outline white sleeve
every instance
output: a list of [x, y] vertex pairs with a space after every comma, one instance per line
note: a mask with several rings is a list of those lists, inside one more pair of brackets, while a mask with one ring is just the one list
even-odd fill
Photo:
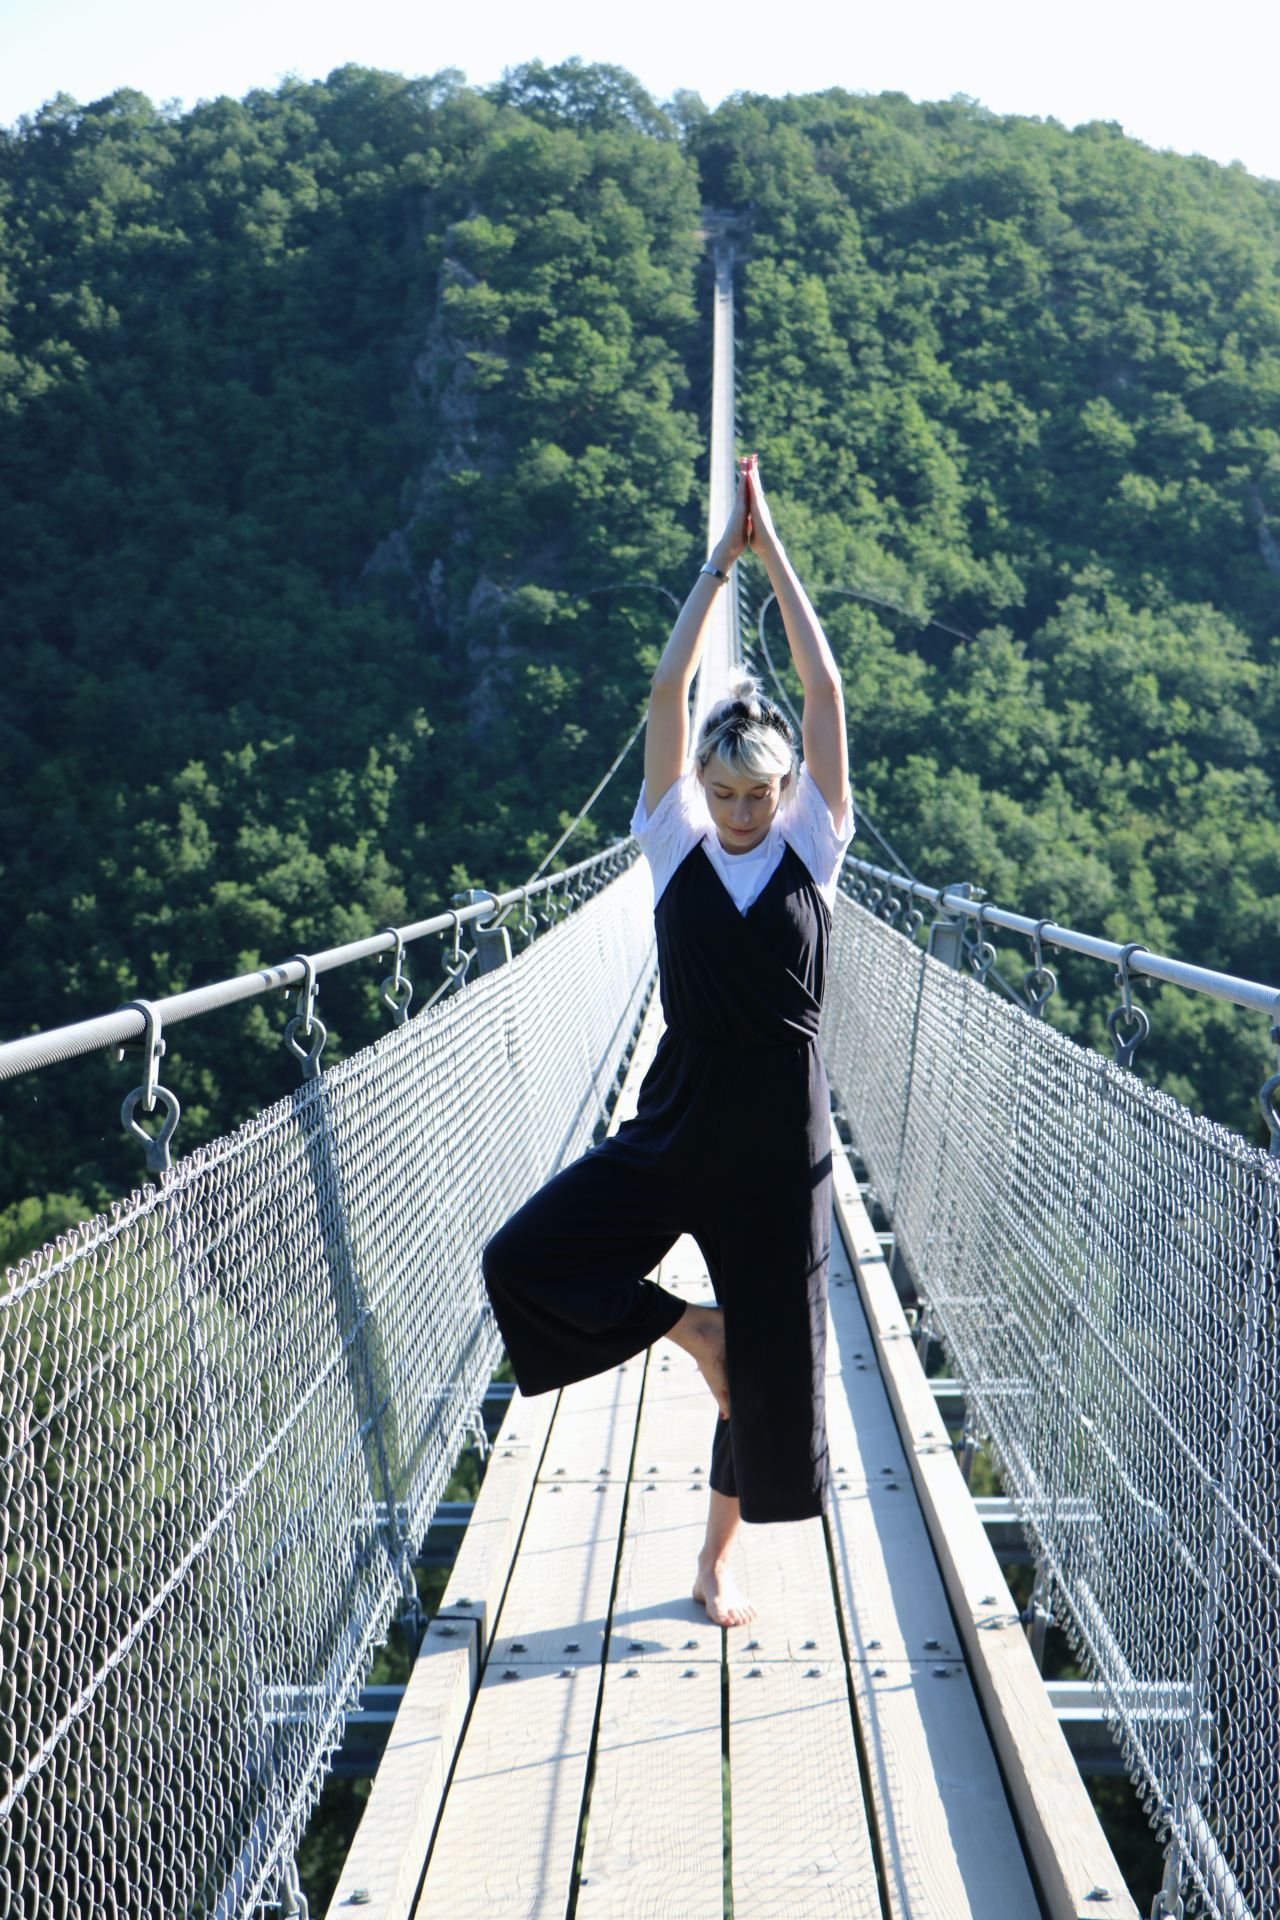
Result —
[[630, 826], [651, 866], [655, 906], [673, 874], [690, 851], [704, 836], [709, 821], [704, 792], [693, 766], [689, 765], [663, 794], [651, 816], [646, 810], [646, 785], [643, 781]]
[[806, 763], [802, 761], [795, 795], [783, 823], [784, 836], [791, 842], [830, 907], [834, 907], [837, 884], [845, 853], [855, 834], [851, 789], [846, 785], [841, 817], [842, 823], [839, 827]]

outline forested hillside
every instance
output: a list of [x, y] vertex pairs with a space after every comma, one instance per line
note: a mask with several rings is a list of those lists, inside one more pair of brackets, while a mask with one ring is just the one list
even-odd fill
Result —
[[[521, 68], [491, 90], [358, 70], [170, 114], [128, 91], [86, 108], [63, 98], [0, 137], [0, 893], [8, 935], [0, 970], [0, 1033], [56, 1024], [434, 911], [457, 885], [523, 880], [636, 725], [669, 610], [645, 580], [683, 592], [700, 551], [707, 356], [703, 207], [739, 225], [739, 414], [842, 663], [858, 795], [924, 877], [973, 879], [1007, 903], [1272, 979], [1280, 892], [1280, 187], [1205, 162], [1152, 154], [1106, 126], [1065, 129], [886, 95], [656, 104], [623, 72]], [[21, 1081], [0, 1094], [0, 1200], [10, 1253], [142, 1175], [115, 1116], [130, 1070], [94, 1060]], [[294, 1082], [278, 1033], [288, 1007], [259, 1005], [172, 1031], [164, 1075], [184, 1099], [180, 1148], [221, 1130]], [[1248, 1130], [1267, 1055], [1258, 1021], [1165, 992], [1146, 1064], [1164, 1085]], [[323, 984], [334, 1052], [381, 1028], [374, 966]], [[1113, 996], [1103, 968], [1072, 975], [1053, 1017], [1088, 1037]], [[624, 830], [641, 771], [634, 753], [565, 857]]]
[[[696, 127], [692, 147], [707, 197], [743, 211], [752, 235], [743, 277], [740, 419], [789, 503], [788, 527], [814, 580], [876, 596], [818, 598], [844, 667], [860, 796], [919, 872], [935, 880], [974, 878], [1000, 901], [1266, 981], [1280, 972], [1280, 186], [1201, 160], [1152, 153], [1105, 124], [1075, 130], [994, 115], [962, 102], [919, 108], [899, 96], [731, 102]], [[1143, 988], [1157, 1010], [1147, 1069], [1169, 1090], [1260, 1137], [1251, 1094], [1274, 1063], [1263, 1024], [1201, 997]], [[1105, 1046], [1101, 1018], [1117, 998], [1104, 968], [1068, 968], [1074, 1004], [1053, 1006], [1060, 1024]]]

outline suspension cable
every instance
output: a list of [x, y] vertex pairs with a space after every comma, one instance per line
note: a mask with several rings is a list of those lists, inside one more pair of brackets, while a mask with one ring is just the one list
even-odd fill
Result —
[[571, 836], [615, 774], [637, 738], [647, 723], [647, 712], [633, 730], [630, 736], [575, 818], [559, 837], [530, 876], [525, 885], [532, 884], [541, 874], [548, 863]]

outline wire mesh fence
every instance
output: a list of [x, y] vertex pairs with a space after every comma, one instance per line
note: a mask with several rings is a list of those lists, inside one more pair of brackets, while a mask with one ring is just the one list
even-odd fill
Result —
[[1187, 1912], [1254, 1920], [1280, 1913], [1280, 1862], [1275, 1835], [1280, 1796], [1280, 1162], [939, 961], [846, 895], [838, 899], [821, 1036], [831, 1077], [917, 1289], [1061, 1604], [1058, 1610], [1077, 1654], [1102, 1684], [1109, 1719], [1149, 1815], [1167, 1842], [1169, 1912], [1182, 1888]]
[[310, 1815], [377, 1646], [412, 1584], [412, 1564], [501, 1352], [480, 1275], [478, 1250], [503, 1218], [556, 1168], [589, 1146], [655, 977], [651, 882], [636, 863], [517, 954], [218, 1140], [176, 1161], [169, 1174], [9, 1270], [0, 1293], [0, 1912], [9, 1920], [70, 1916], [247, 1916], [264, 1909]]

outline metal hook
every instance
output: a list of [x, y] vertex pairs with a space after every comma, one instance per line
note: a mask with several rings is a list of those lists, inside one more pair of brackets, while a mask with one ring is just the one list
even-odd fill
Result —
[[140, 1039], [123, 1041], [117, 1044], [114, 1056], [121, 1062], [130, 1048], [140, 1045], [143, 1055], [143, 1087], [138, 1091], [143, 1097], [144, 1111], [149, 1114], [154, 1111], [159, 1083], [159, 1060], [166, 1050], [166, 1043], [162, 1035], [161, 1015], [154, 1003], [145, 999], [138, 999], [123, 1004], [117, 1011], [136, 1010], [143, 1014], [144, 1030]]
[[987, 974], [995, 963], [997, 956], [995, 948], [985, 933], [985, 915], [988, 909], [988, 903], [984, 902], [978, 904], [976, 912], [977, 943], [970, 951], [970, 963], [975, 975], [980, 982], [985, 983]]
[[[120, 1042], [116, 1049], [116, 1059], [124, 1060], [127, 1048], [139, 1043], [143, 1051], [143, 1084], [128, 1094], [121, 1104], [122, 1125], [143, 1144], [148, 1171], [163, 1174], [171, 1169], [170, 1143], [181, 1115], [181, 1108], [177, 1096], [159, 1083], [159, 1061], [166, 1049], [159, 1010], [151, 1001], [135, 1000], [125, 1004], [121, 1010], [139, 1010], [144, 1017], [144, 1032], [140, 1042]], [[153, 1136], [137, 1120], [136, 1111], [140, 1104], [148, 1116], [155, 1112], [158, 1103], [166, 1112], [159, 1131]]]
[[1042, 939], [1044, 928], [1055, 923], [1049, 919], [1043, 919], [1037, 922], [1032, 935], [1033, 951], [1033, 965], [1023, 975], [1023, 987], [1026, 994], [1030, 1011], [1033, 1017], [1040, 1018], [1048, 1001], [1056, 991], [1059, 983], [1056, 971], [1046, 965], [1043, 958]]
[[304, 978], [299, 990], [295, 1013], [301, 1023], [303, 1032], [309, 1035], [311, 1031], [317, 992], [315, 963], [308, 955], [296, 954], [286, 960], [285, 965], [296, 962], [304, 968]]
[[1134, 1011], [1129, 973], [1129, 963], [1132, 956], [1139, 951], [1150, 951], [1142, 942], [1131, 942], [1124, 947], [1117, 962], [1116, 985], [1122, 989], [1123, 1010], [1127, 1016]]
[[[446, 993], [450, 985], [461, 985], [466, 977], [466, 969], [476, 957], [476, 947], [468, 948], [468, 952], [461, 952], [461, 915], [454, 905], [444, 910], [453, 916], [453, 951], [441, 955], [441, 965], [449, 977], [446, 984], [439, 987], [439, 993]], [[437, 995], [432, 995], [431, 1005]]]
[[[302, 1065], [304, 1078], [318, 1078], [320, 1057], [327, 1039], [327, 1030], [315, 1010], [317, 990], [315, 962], [307, 955], [295, 954], [285, 964], [295, 961], [304, 968], [304, 979], [299, 989], [295, 1015], [287, 1024], [284, 1033], [285, 1043]], [[310, 1039], [310, 1048], [300, 1045], [297, 1037], [299, 1033]]]
[[[1121, 989], [1123, 1002], [1108, 1015], [1106, 1025], [1114, 1049], [1117, 1062], [1122, 1068], [1130, 1069], [1134, 1055], [1150, 1032], [1150, 1019], [1145, 1009], [1133, 1002], [1129, 972], [1129, 961], [1137, 951], [1148, 951], [1144, 943], [1134, 942], [1123, 947], [1117, 963], [1116, 983]], [[1122, 1038], [1119, 1030], [1122, 1022], [1131, 1023], [1133, 1029], [1127, 1038]]]
[[450, 907], [449, 911], [453, 920], [452, 933], [453, 943], [452, 952], [442, 955], [443, 970], [451, 980], [460, 981], [465, 974], [472, 955], [463, 956], [460, 947], [460, 933], [461, 919], [457, 909]]
[[398, 1026], [406, 1022], [414, 991], [412, 983], [403, 970], [404, 939], [402, 933], [393, 926], [383, 930], [391, 934], [395, 941], [392, 974], [381, 982], [380, 991], [383, 1002], [391, 1011], [393, 1023]]
[[144, 1108], [149, 1114], [157, 1101], [166, 1108], [165, 1117], [157, 1135], [149, 1134], [136, 1118], [136, 1108], [143, 1099], [144, 1089], [139, 1087], [126, 1096], [121, 1108], [122, 1123], [144, 1146], [146, 1166], [151, 1172], [164, 1173], [171, 1169], [170, 1143], [181, 1115], [180, 1104], [176, 1095], [157, 1083], [152, 1104]]
[[[1280, 1159], [1280, 1070], [1265, 1082], [1258, 1094], [1258, 1104], [1270, 1131], [1270, 1154]], [[1270, 1039], [1280, 1049], [1280, 1021], [1270, 1028]]]

